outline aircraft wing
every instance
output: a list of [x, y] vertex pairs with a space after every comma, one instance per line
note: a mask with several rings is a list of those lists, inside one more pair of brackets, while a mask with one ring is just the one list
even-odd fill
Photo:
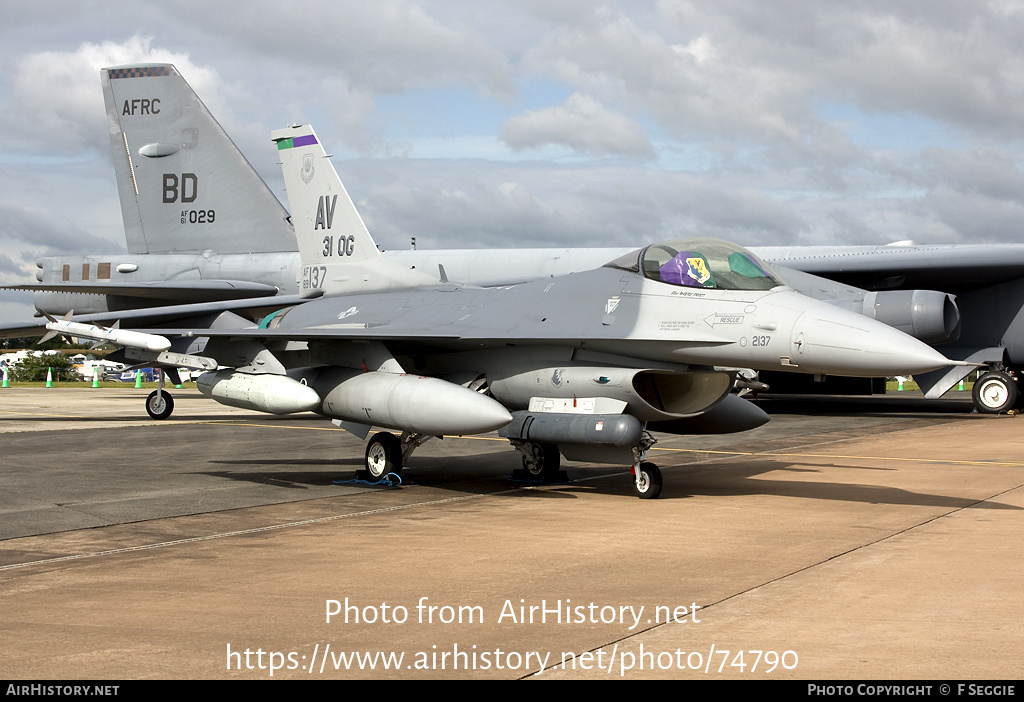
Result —
[[750, 249], [771, 264], [777, 264], [868, 290], [909, 289], [934, 289], [955, 294], [995, 285], [1024, 277], [1024, 244], [992, 244], [988, 245], [932, 245], [760, 247]]
[[[71, 321], [83, 323], [110, 324], [120, 321], [127, 326], [143, 329], [180, 320], [186, 321], [226, 312], [233, 312], [249, 319], [257, 319], [282, 308], [307, 302], [297, 295], [288, 295], [187, 304], [135, 309], [74, 316]], [[0, 324], [0, 338], [39, 336], [47, 334], [46, 321]]]
[[[282, 340], [359, 341], [396, 342], [404, 346], [437, 346], [452, 342], [451, 346], [461, 348], [470, 343], [478, 348], [502, 347], [510, 342], [527, 342], [539, 345], [558, 345], [571, 342], [582, 343], [602, 340], [601, 336], [581, 337], [570, 334], [552, 336], [539, 339], [526, 334], [489, 332], [477, 327], [466, 327], [446, 332], [417, 325], [407, 325], [397, 323], [377, 326], [339, 324], [291, 329], [266, 329], [258, 328], [236, 329], [203, 329], [174, 327], [166, 328], [134, 328], [141, 331], [164, 336], [180, 336], [202, 338], [230, 338], [235, 339], [250, 338], [265, 341]], [[713, 345], [718, 344], [723, 345], [733, 343], [730, 339], [712, 334], [697, 331], [676, 342]], [[640, 337], [635, 337], [631, 341], [645, 341]]]
[[245, 281], [229, 280], [191, 280], [189, 281], [156, 281], [145, 283], [82, 282], [49, 284], [31, 284], [0, 286], [0, 289], [17, 290], [36, 292], [49, 291], [67, 293], [79, 293], [166, 300], [170, 301], [183, 300], [194, 302], [273, 296], [280, 290], [273, 285]]
[[644, 285], [638, 276], [625, 282], [620, 270], [601, 268], [581, 273], [504, 288], [477, 288], [446, 285], [391, 292], [325, 296], [298, 307], [292, 307], [266, 321], [261, 329], [214, 329], [167, 325], [145, 331], [172, 336], [219, 337], [253, 337], [265, 340], [386, 340], [409, 347], [424, 343], [434, 346], [440, 341], [460, 342], [451, 347], [494, 347], [506, 344], [577, 344], [582, 340], [602, 340], [607, 343], [627, 338], [631, 341], [665, 339], [665, 330], [671, 327], [673, 342], [714, 346], [734, 344], [735, 340], [722, 332], [726, 325], [716, 318], [721, 310], [714, 301], [692, 305], [689, 320], [643, 314], [640, 294], [633, 288]]

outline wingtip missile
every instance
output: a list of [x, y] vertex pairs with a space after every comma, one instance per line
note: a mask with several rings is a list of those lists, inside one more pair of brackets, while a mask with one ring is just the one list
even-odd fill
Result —
[[51, 319], [45, 326], [51, 332], [43, 338], [44, 340], [58, 334], [81, 338], [86, 338], [101, 342], [108, 342], [121, 346], [158, 352], [167, 351], [172, 343], [165, 337], [158, 335], [119, 329], [118, 323], [108, 329], [97, 325], [74, 322], [64, 319]]

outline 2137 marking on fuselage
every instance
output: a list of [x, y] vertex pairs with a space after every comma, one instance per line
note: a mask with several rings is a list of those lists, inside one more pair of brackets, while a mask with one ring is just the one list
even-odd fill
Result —
[[326, 278], [326, 266], [304, 266], [302, 270], [302, 275], [301, 286], [303, 290], [317, 289], [322, 287]]

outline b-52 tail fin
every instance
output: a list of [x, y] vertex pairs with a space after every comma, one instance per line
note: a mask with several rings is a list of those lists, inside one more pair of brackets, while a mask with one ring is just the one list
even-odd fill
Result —
[[131, 253], [198, 253], [211, 250], [219, 254], [295, 251], [295, 243], [287, 212], [174, 66], [167, 63], [101, 68], [101, 79], [128, 248]]
[[382, 257], [312, 127], [301, 125], [273, 131], [271, 137], [279, 150], [292, 218], [299, 249], [301, 267], [298, 277], [300, 296], [317, 297], [324, 294], [381, 291], [425, 287], [440, 284], [437, 278]]

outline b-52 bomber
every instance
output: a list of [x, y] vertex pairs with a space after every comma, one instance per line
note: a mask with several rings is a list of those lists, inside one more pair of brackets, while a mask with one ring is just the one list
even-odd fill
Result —
[[[859, 314], [803, 296], [787, 286], [765, 263], [744, 248], [715, 239], [679, 240], [647, 246], [593, 270], [506, 287], [475, 289], [381, 257], [313, 129], [302, 125], [273, 132], [282, 163], [300, 253], [299, 294], [305, 301], [273, 312], [257, 326], [218, 307], [202, 322], [202, 305], [192, 305], [194, 316], [156, 329], [141, 310], [129, 313], [134, 331], [165, 338], [147, 348], [133, 336], [133, 355], [163, 365], [222, 366], [197, 380], [201, 392], [224, 404], [272, 413], [315, 411], [364, 438], [377, 426], [365, 449], [365, 470], [373, 479], [400, 472], [415, 448], [430, 437], [479, 434], [496, 430], [521, 452], [524, 469], [538, 480], [557, 474], [560, 458], [632, 465], [637, 496], [655, 498], [663, 487], [660, 469], [646, 460], [654, 426], [677, 433], [741, 431], [768, 421], [761, 410], [730, 393], [738, 368], [872, 377], [932, 370], [952, 364], [942, 354], [904, 333]], [[72, 322], [53, 321], [46, 326], [57, 332]]]

